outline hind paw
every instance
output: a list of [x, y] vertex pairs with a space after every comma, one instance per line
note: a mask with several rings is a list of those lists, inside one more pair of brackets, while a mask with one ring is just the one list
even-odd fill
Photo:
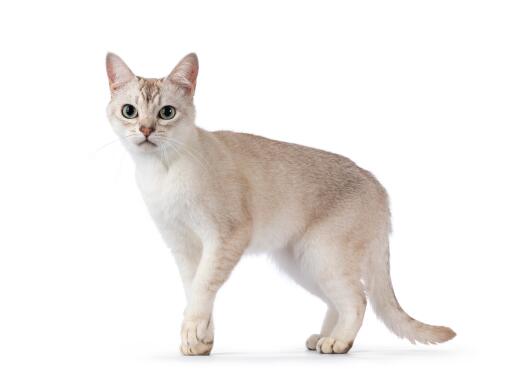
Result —
[[322, 336], [318, 334], [312, 334], [306, 341], [306, 345], [307, 349], [312, 350], [316, 350], [318, 341], [319, 341]]
[[344, 342], [340, 340], [335, 339], [331, 337], [321, 337], [318, 341], [316, 345], [316, 349], [319, 353], [326, 354], [345, 354], [351, 349], [353, 342]]

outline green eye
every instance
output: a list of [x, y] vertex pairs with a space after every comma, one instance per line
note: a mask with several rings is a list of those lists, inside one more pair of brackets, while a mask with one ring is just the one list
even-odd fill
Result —
[[176, 114], [176, 109], [172, 106], [168, 105], [163, 107], [162, 107], [160, 111], [159, 112], [159, 117], [164, 120], [169, 120], [173, 118]]
[[138, 116], [138, 114], [137, 110], [133, 105], [129, 104], [125, 104], [122, 108], [122, 112], [121, 110], [123, 116], [128, 119], [132, 119]]

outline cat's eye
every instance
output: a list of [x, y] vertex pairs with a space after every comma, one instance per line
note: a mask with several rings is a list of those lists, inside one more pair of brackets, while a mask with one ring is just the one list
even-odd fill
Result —
[[132, 119], [137, 117], [138, 115], [137, 109], [132, 105], [130, 104], [124, 104], [121, 111], [123, 116], [124, 117], [128, 119]]
[[163, 107], [162, 107], [160, 111], [159, 112], [159, 117], [164, 120], [169, 120], [173, 118], [176, 114], [176, 110], [173, 106], [167, 105]]

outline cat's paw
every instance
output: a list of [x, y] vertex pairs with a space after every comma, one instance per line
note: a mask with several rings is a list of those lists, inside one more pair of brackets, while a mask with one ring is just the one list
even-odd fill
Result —
[[318, 334], [312, 334], [306, 341], [306, 345], [307, 349], [312, 350], [316, 350], [318, 342], [322, 336]]
[[209, 319], [185, 319], [182, 325], [181, 336], [182, 341], [181, 348], [182, 355], [192, 356], [201, 355], [209, 355], [213, 345], [213, 327]]
[[335, 339], [331, 337], [321, 337], [318, 341], [316, 346], [316, 350], [320, 353], [327, 354], [345, 354], [351, 349], [353, 342], [344, 342], [340, 340]]

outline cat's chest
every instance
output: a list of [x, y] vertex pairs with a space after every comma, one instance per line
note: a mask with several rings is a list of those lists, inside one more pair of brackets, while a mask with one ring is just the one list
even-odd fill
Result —
[[160, 227], [167, 227], [179, 222], [187, 222], [195, 218], [194, 211], [197, 207], [198, 194], [201, 187], [198, 179], [195, 175], [194, 169], [192, 169], [186, 164], [177, 164], [172, 167], [168, 168], [158, 165], [138, 167], [136, 173], [136, 180], [144, 200], [152, 217]]

